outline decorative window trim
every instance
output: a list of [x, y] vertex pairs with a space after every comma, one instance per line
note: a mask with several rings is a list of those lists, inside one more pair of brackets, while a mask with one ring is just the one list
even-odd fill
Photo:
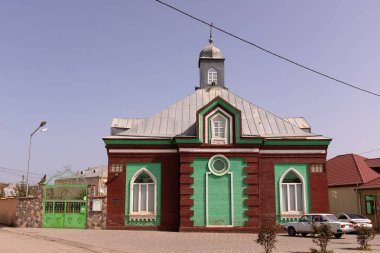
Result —
[[[215, 155], [209, 159], [208, 166], [209, 169], [211, 173], [217, 176], [222, 176], [228, 173], [230, 168], [230, 162], [228, 158], [223, 155], [217, 154], [219, 155]], [[214, 163], [217, 161], [221, 161], [223, 162], [225, 166], [224, 169], [220, 170], [218, 170], [214, 168]]]
[[218, 76], [218, 72], [214, 67], [210, 67], [212, 68], [208, 69], [207, 74], [207, 78], [208, 82], [206, 82], [210, 85], [212, 85], [213, 81], [216, 85], [217, 83]]
[[[145, 168], [142, 168], [136, 172], [132, 177], [130, 181], [130, 188], [129, 197], [130, 201], [129, 210], [129, 220], [132, 221], [144, 220], [145, 221], [155, 221], [157, 217], [157, 181], [155, 177], [149, 170]], [[150, 176], [153, 181], [154, 187], [154, 212], [145, 211], [135, 212], [133, 210], [134, 186], [136, 184], [134, 182], [139, 175], [144, 172]], [[148, 192], [148, 188], [147, 186], [147, 190]]]
[[[231, 144], [233, 141], [233, 135], [232, 131], [233, 121], [233, 117], [223, 109], [218, 107], [219, 108], [216, 108], [208, 114], [205, 118], [205, 128], [204, 126], [205, 134], [205, 143], [218, 144]], [[210, 134], [209, 129], [211, 123], [211, 130], [212, 128], [212, 119], [219, 115], [220, 115], [226, 119], [225, 132], [225, 138], [221, 140], [225, 142], [223, 143], [213, 143], [213, 137], [212, 130]]]
[[[297, 215], [306, 213], [306, 190], [305, 181], [303, 177], [297, 170], [293, 168], [289, 168], [289, 169], [285, 171], [282, 175], [279, 180], [280, 202], [280, 211], [281, 215]], [[283, 192], [282, 187], [283, 183], [282, 183], [287, 174], [289, 173], [292, 172], [297, 175], [297, 176], [300, 180], [302, 185], [302, 193], [303, 207], [303, 211], [287, 211], [283, 210]], [[294, 185], [299, 184], [301, 183], [284, 183], [288, 185], [290, 184], [294, 184]]]

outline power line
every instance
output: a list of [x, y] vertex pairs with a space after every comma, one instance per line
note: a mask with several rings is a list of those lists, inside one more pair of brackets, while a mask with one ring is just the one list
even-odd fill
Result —
[[25, 137], [26, 134], [16, 130], [0, 122], [0, 126], [1, 126], [11, 131], [20, 135], [24, 135]]
[[377, 151], [380, 151], [380, 148], [376, 148], [378, 149], [375, 149], [367, 151], [360, 153], [358, 154], [360, 155], [370, 153]]
[[216, 29], [217, 30], [228, 35], [237, 39], [243, 42], [253, 46], [263, 51], [281, 59], [302, 68], [332, 80], [334, 81], [355, 89], [375, 96], [380, 97], [380, 94], [374, 92], [366, 89], [364, 89], [354, 85], [338, 79], [331, 76], [318, 71], [299, 63], [295, 61], [280, 55], [262, 47], [262, 46], [258, 45], [232, 33], [225, 30], [203, 20], [185, 12], [173, 6], [159, 0], [154, 0], [157, 2], [176, 11], [193, 19], [204, 24]]
[[[25, 171], [16, 169], [5, 168], [5, 167], [0, 166], [0, 169], [8, 171], [18, 172], [21, 173], [25, 173]], [[46, 175], [44, 174], [32, 172], [29, 173], [32, 174], [40, 176]]]

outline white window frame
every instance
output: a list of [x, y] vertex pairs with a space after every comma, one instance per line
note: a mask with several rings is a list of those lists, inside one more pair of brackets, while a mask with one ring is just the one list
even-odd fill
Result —
[[[233, 141], [233, 133], [232, 131], [233, 119], [231, 115], [221, 108], [217, 108], [214, 110], [205, 117], [205, 143], [218, 144], [231, 144]], [[213, 119], [219, 115], [221, 116], [226, 120], [225, 129], [225, 137], [223, 138], [218, 137], [214, 136], [213, 129], [214, 131]], [[209, 131], [209, 126], [211, 130], [211, 134]], [[227, 138], [229, 135], [229, 141]], [[211, 128], [210, 126], [209, 124], [211, 124]]]
[[213, 81], [216, 85], [217, 83], [217, 79], [218, 73], [216, 69], [212, 67], [212, 69], [211, 67], [208, 71], [208, 84], [211, 85]]
[[[282, 215], [287, 215], [302, 214], [306, 213], [306, 196], [305, 183], [304, 179], [300, 173], [296, 170], [293, 168], [291, 168], [284, 172], [279, 181], [280, 201], [280, 210]], [[302, 205], [303, 209], [302, 211], [294, 210], [289, 211], [283, 210], [284, 203], [284, 194], [282, 188], [283, 185], [287, 185], [288, 201], [288, 210], [290, 210], [289, 191], [289, 187], [290, 185], [294, 185], [295, 189], [295, 204], [297, 209], [298, 205], [297, 200], [298, 202], [297, 193], [297, 185], [303, 185], [301, 186], [302, 192], [302, 201], [303, 201]], [[298, 178], [300, 179], [301, 183], [283, 183], [283, 181], [288, 173], [292, 173], [291, 172], [297, 175]]]
[[[156, 211], [157, 205], [157, 181], [153, 174], [147, 169], [145, 168], [141, 168], [143, 169], [138, 170], [132, 177], [130, 181], [130, 195], [129, 193], [130, 198], [129, 219], [132, 220], [156, 220], [157, 210]], [[141, 187], [142, 185], [146, 185], [146, 208], [148, 211], [148, 205], [149, 201], [148, 196], [149, 196], [148, 185], [151, 185], [154, 184], [154, 210], [153, 212], [145, 211], [141, 211]], [[154, 183], [134, 183], [134, 182], [139, 175], [144, 172], [150, 176], [153, 182]], [[139, 185], [139, 191], [138, 198], [139, 196], [138, 205], [138, 211], [136, 212], [133, 211], [134, 190], [134, 186], [135, 184]]]

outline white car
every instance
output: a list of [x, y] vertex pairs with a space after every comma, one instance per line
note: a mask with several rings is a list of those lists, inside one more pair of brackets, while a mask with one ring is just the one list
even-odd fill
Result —
[[295, 236], [300, 233], [302, 236], [306, 236], [312, 233], [312, 223], [316, 224], [317, 226], [323, 223], [328, 223], [330, 226], [335, 237], [336, 238], [341, 238], [344, 233], [349, 233], [354, 231], [353, 224], [339, 221], [333, 214], [314, 213], [312, 214], [303, 215], [298, 221], [288, 223], [284, 226], [290, 236]]
[[363, 216], [358, 214], [341, 213], [337, 215], [338, 220], [340, 221], [352, 223], [355, 226], [360, 225], [358, 226], [362, 225], [366, 227], [372, 228], [373, 227], [372, 222], [371, 220]]

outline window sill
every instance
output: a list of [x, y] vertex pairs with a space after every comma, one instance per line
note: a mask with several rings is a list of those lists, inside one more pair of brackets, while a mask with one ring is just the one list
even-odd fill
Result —
[[211, 144], [227, 144], [227, 140], [222, 138], [212, 138], [211, 140]]
[[129, 217], [129, 221], [156, 221], [157, 214], [156, 216], [156, 214], [144, 214], [136, 213], [134, 214], [130, 214]]

